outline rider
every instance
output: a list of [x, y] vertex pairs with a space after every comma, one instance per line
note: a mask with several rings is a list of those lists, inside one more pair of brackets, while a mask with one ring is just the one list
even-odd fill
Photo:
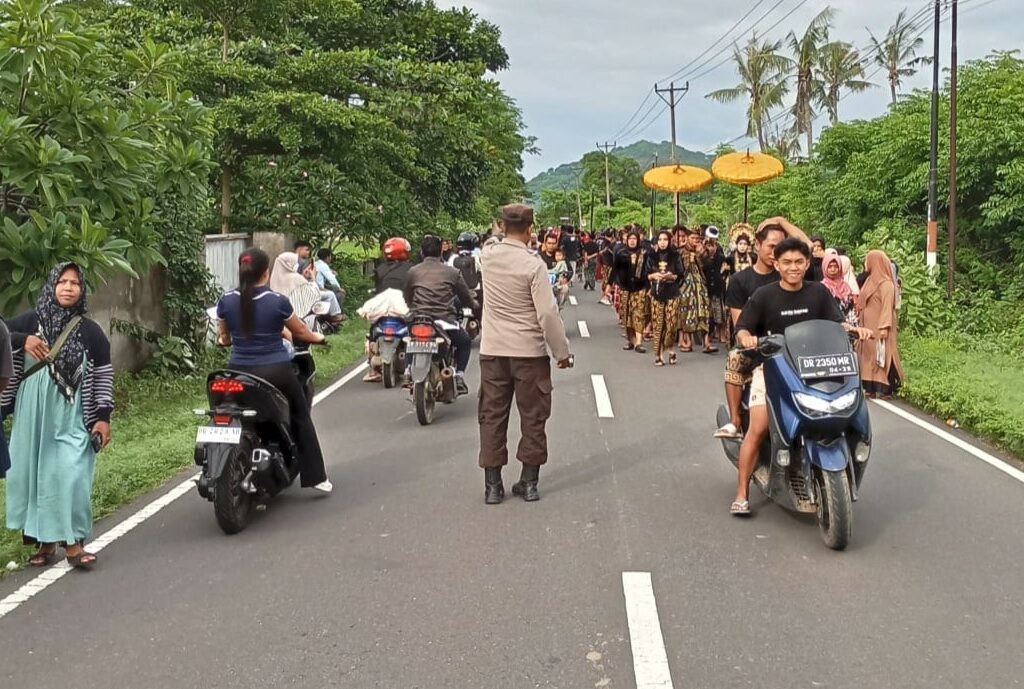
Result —
[[[377, 267], [374, 276], [375, 287], [374, 291], [377, 296], [389, 289], [393, 289], [401, 291], [404, 287], [411, 265], [409, 261], [411, 250], [411, 246], [407, 239], [399, 237], [392, 237], [385, 242], [381, 250], [386, 261]], [[376, 355], [372, 341], [373, 323], [370, 323], [370, 348], [367, 353], [369, 368], [363, 378], [363, 382], [378, 383], [382, 381], [382, 370], [380, 365], [373, 365], [373, 360]]]
[[[751, 351], [758, 347], [758, 338], [771, 334], [782, 334], [790, 326], [809, 320], [828, 320], [842, 324], [847, 331], [856, 332], [860, 339], [866, 339], [872, 335], [870, 330], [852, 327], [846, 324], [834, 298], [821, 282], [805, 281], [812, 256], [809, 244], [801, 238], [789, 237], [778, 244], [774, 251], [775, 266], [780, 276], [779, 282], [762, 287], [755, 292], [743, 309], [737, 325], [736, 339], [739, 347]], [[740, 450], [737, 495], [730, 508], [731, 514], [739, 516], [750, 516], [749, 495], [749, 484], [756, 467], [761, 447], [768, 434], [769, 426], [765, 380], [762, 366], [753, 370], [749, 400], [750, 423]]]
[[476, 292], [481, 284], [479, 249], [479, 236], [470, 232], [462, 232], [456, 242], [457, 252], [449, 259], [448, 265], [455, 268], [459, 271], [470, 290]]
[[289, 402], [292, 431], [298, 447], [301, 484], [329, 494], [333, 487], [326, 475], [323, 456], [304, 389], [296, 375], [281, 334], [286, 328], [297, 343], [322, 344], [325, 340], [324, 335], [311, 332], [295, 311], [288, 298], [269, 289], [270, 265], [268, 254], [255, 247], [242, 253], [239, 259], [239, 287], [223, 295], [217, 305], [220, 331], [218, 341], [222, 346], [232, 346], [229, 368], [254, 375], [270, 383], [283, 393]]
[[407, 239], [399, 237], [394, 237], [387, 240], [383, 246], [383, 252], [386, 262], [377, 267], [375, 274], [375, 293], [379, 294], [388, 289], [394, 289], [403, 290], [411, 266], [409, 259], [411, 252], [411, 246]]
[[469, 391], [464, 376], [471, 354], [471, 339], [468, 333], [458, 325], [458, 315], [455, 305], [456, 299], [472, 308], [474, 312], [479, 313], [480, 307], [459, 271], [443, 263], [441, 259], [441, 241], [437, 236], [427, 235], [421, 242], [422, 262], [410, 269], [403, 291], [410, 313], [427, 316], [442, 325], [455, 350], [456, 366], [456, 388], [459, 395], [466, 395]]

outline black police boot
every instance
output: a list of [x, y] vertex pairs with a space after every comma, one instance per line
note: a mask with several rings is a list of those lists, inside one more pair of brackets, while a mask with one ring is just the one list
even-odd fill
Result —
[[531, 502], [539, 500], [538, 484], [539, 470], [539, 466], [523, 464], [521, 476], [519, 481], [512, 486], [512, 494], [521, 497], [527, 502]]
[[501, 475], [502, 471], [501, 467], [485, 468], [485, 504], [492, 505], [500, 504], [503, 500], [505, 493]]

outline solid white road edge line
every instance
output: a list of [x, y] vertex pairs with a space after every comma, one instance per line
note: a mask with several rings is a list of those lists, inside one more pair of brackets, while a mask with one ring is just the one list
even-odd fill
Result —
[[569, 296], [569, 301], [571, 305], [576, 306], [578, 305], [578, 300], [576, 296], [572, 295]]
[[590, 338], [591, 336], [587, 322], [582, 320], [577, 322], [578, 327], [581, 338]]
[[614, 415], [604, 376], [599, 374], [593, 374], [591, 377], [596, 401], [598, 416], [600, 418], [614, 418]]
[[925, 421], [893, 404], [882, 400], [871, 400], [877, 405], [925, 430], [1023, 483], [1024, 483], [1024, 472], [1008, 464], [989, 453], [984, 451], [929, 422]]
[[[94, 553], [99, 552], [146, 521], [194, 488], [197, 476], [191, 476], [162, 496], [153, 501], [131, 516], [123, 520], [89, 543], [88, 550]], [[0, 601], [0, 619], [12, 612], [31, 598], [47, 588], [72, 570], [65, 560], [60, 563], [48, 568]], [[368, 368], [368, 364], [364, 361], [342, 378], [314, 397], [313, 405], [318, 404]]]
[[637, 689], [672, 689], [673, 686], [653, 588], [650, 572], [623, 572], [622, 579], [635, 680]]

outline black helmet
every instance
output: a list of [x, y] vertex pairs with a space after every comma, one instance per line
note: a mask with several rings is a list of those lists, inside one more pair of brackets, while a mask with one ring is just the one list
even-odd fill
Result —
[[462, 251], [471, 252], [479, 247], [479, 237], [475, 233], [467, 232], [463, 232], [458, 237], [456, 242], [457, 250]]

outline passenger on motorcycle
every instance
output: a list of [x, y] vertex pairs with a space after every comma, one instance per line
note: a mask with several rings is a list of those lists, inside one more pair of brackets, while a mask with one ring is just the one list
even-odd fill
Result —
[[479, 238], [475, 233], [465, 232], [459, 235], [456, 244], [457, 252], [448, 260], [448, 265], [459, 270], [470, 290], [477, 291], [481, 281], [480, 275], [479, 244]]
[[456, 370], [456, 388], [459, 395], [467, 395], [469, 391], [464, 376], [471, 357], [471, 339], [468, 333], [458, 325], [459, 314], [456, 308], [456, 299], [479, 313], [480, 307], [459, 271], [443, 263], [441, 259], [441, 240], [435, 236], [427, 235], [423, 240], [421, 246], [422, 263], [410, 268], [403, 292], [411, 314], [427, 316], [441, 325], [455, 348]]
[[[738, 322], [736, 340], [739, 347], [748, 350], [757, 349], [759, 337], [783, 333], [790, 326], [809, 320], [828, 320], [843, 324], [844, 329], [856, 333], [861, 340], [871, 337], [871, 330], [848, 327], [830, 292], [819, 282], [804, 280], [811, 263], [811, 251], [808, 243], [797, 237], [789, 237], [778, 244], [774, 251], [775, 265], [781, 281], [758, 288], [743, 309]], [[729, 510], [734, 516], [750, 516], [749, 495], [750, 482], [756, 467], [761, 446], [767, 437], [769, 426], [765, 380], [762, 366], [754, 370], [749, 393], [749, 427], [741, 445], [737, 495]]]
[[239, 261], [239, 287], [223, 295], [216, 306], [219, 320], [219, 344], [232, 347], [228, 368], [256, 376], [272, 384], [285, 395], [289, 402], [292, 431], [298, 447], [301, 484], [329, 494], [333, 488], [326, 475], [324, 460], [303, 387], [296, 375], [282, 336], [287, 331], [296, 343], [323, 344], [324, 335], [311, 332], [297, 314], [287, 297], [269, 289], [270, 265], [268, 254], [258, 249], [249, 249], [241, 254]]
[[[384, 244], [382, 250], [385, 262], [378, 266], [374, 274], [375, 294], [379, 295], [390, 289], [403, 290], [411, 267], [409, 260], [411, 252], [411, 246], [407, 239], [399, 237], [394, 237], [387, 240]], [[367, 352], [369, 368], [362, 380], [369, 383], [378, 383], [382, 381], [382, 370], [379, 365], [375, 366], [372, 363], [376, 354], [371, 342]], [[370, 338], [372, 341], [373, 322], [370, 322]]]

